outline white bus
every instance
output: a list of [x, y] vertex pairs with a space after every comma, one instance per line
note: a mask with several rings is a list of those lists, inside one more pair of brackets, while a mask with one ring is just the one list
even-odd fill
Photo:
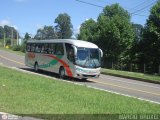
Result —
[[39, 69], [52, 72], [57, 73], [59, 74], [60, 78], [64, 78], [66, 76], [78, 78], [85, 79], [92, 77], [99, 77], [100, 73], [101, 63], [101, 58], [103, 55], [102, 50], [96, 45], [92, 43], [84, 41], [79, 40], [65, 39], [55, 39], [51, 40], [29, 40], [27, 43], [26, 47], [25, 62], [26, 66], [33, 67], [37, 72]]

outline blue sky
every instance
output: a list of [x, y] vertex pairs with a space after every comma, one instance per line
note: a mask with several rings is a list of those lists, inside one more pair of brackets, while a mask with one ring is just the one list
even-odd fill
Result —
[[[2, 26], [6, 24], [7, 25], [14, 26], [19, 32], [21, 36], [24, 36], [24, 33], [28, 32], [30, 34], [35, 35], [38, 28], [40, 28], [44, 26], [45, 25], [50, 25], [55, 26], [54, 21], [58, 14], [62, 13], [66, 13], [70, 15], [73, 26], [74, 33], [77, 33], [81, 23], [83, 23], [85, 20], [90, 18], [97, 19], [98, 15], [102, 12], [102, 8], [93, 6], [78, 2], [75, 0], [0, 0], [1, 4], [0, 11], [1, 11], [0, 18], [0, 25]], [[138, 15], [132, 15], [132, 19], [131, 20], [132, 22], [144, 25], [146, 22], [147, 17], [149, 14], [150, 7], [154, 4], [151, 4], [157, 0], [154, 0], [124, 0], [81, 0], [83, 1], [95, 4], [100, 6], [104, 6], [113, 4], [114, 3], [118, 3], [127, 10], [131, 13], [140, 14]], [[142, 10], [138, 12], [135, 12], [139, 10]]]

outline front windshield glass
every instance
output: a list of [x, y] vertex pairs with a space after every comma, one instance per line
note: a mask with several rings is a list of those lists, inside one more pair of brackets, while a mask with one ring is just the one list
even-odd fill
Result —
[[76, 64], [83, 67], [90, 68], [95, 68], [100, 67], [100, 63], [101, 59], [100, 58], [100, 54], [99, 49], [89, 48], [77, 48], [77, 53]]

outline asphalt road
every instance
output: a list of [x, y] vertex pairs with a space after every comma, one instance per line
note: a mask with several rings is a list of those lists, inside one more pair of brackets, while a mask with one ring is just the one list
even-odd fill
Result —
[[[110, 92], [123, 95], [125, 96], [134, 97], [143, 100], [153, 102], [159, 104], [160, 104], [160, 85], [158, 84], [149, 83], [135, 80], [131, 79], [122, 78], [118, 77], [115, 77], [107, 75], [102, 75], [97, 79], [90, 79], [87, 81], [76, 80], [72, 81], [79, 84], [84, 84], [88, 86], [88, 87], [92, 87], [98, 89], [104, 90]], [[24, 63], [24, 56], [17, 55], [12, 53], [1, 50], [0, 51], [0, 64], [6, 65], [6, 66], [19, 68], [25, 70], [32, 72], [35, 72], [30, 68], [26, 67]], [[42, 74], [46, 76], [55, 77], [57, 78], [57, 75], [55, 74], [50, 73], [46, 72], [41, 72], [38, 74]]]

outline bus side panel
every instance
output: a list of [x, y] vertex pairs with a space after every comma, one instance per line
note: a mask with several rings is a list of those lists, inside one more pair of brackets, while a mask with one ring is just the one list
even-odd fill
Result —
[[49, 57], [49, 54], [39, 54], [38, 58], [39, 56], [38, 60], [39, 68], [46, 71], [58, 73], [58, 69], [57, 71], [58, 67], [57, 69], [57, 64], [56, 60], [51, 57]]
[[25, 62], [26, 66], [33, 67], [34, 67], [36, 56], [36, 54], [32, 52], [26, 52], [25, 57]]

